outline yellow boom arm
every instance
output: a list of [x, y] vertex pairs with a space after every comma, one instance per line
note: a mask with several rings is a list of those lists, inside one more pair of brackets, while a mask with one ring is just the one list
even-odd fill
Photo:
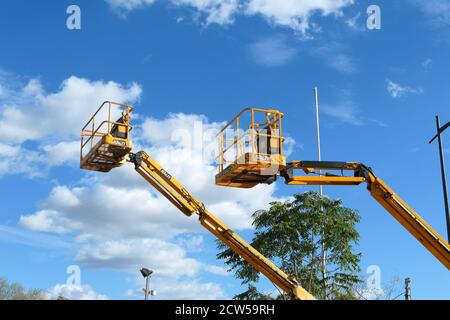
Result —
[[[431, 253], [446, 267], [450, 270], [450, 245], [429, 225], [410, 207], [397, 195], [380, 179], [375, 176], [371, 169], [360, 163], [332, 162], [295, 161], [287, 165], [287, 169], [282, 173], [288, 185], [357, 185], [363, 182], [368, 183], [368, 189], [373, 198], [378, 202]], [[319, 174], [323, 170], [354, 171], [354, 176], [323, 174]], [[307, 174], [318, 174], [311, 176], [294, 176], [294, 170], [302, 170]]]
[[159, 165], [156, 161], [143, 151], [130, 155], [130, 159], [135, 165], [135, 170], [176, 207], [187, 216], [198, 215], [201, 224], [219, 239], [229, 246], [232, 250], [242, 257], [256, 269], [267, 277], [271, 281], [294, 299], [305, 300], [312, 300], [315, 298], [298, 284], [296, 280], [290, 277], [271, 262], [206, 209], [203, 203], [198, 200], [192, 195], [173, 177]]

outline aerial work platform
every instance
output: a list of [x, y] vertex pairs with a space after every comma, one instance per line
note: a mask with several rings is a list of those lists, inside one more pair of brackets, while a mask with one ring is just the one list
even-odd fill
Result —
[[[106, 101], [100, 107], [83, 128], [81, 136], [80, 168], [90, 170], [104, 172], [108, 172], [112, 169], [122, 165], [127, 161], [127, 157], [132, 149], [132, 143], [130, 137], [130, 132], [132, 128], [130, 124], [130, 114], [132, 110], [132, 106], [114, 102]], [[114, 122], [110, 119], [119, 119]]]
[[217, 160], [219, 172], [216, 176], [216, 184], [229, 187], [250, 188], [262, 183], [272, 183], [275, 175], [280, 171], [284, 170], [286, 166], [286, 160], [283, 154], [282, 145], [283, 141], [282, 130], [282, 118], [285, 116], [277, 110], [266, 110], [255, 108], [247, 108], [242, 111], [217, 134], [219, 149]]
[[[285, 292], [286, 296], [296, 299], [305, 300], [314, 300], [315, 298], [300, 285], [297, 280], [284, 272], [254, 248], [209, 211], [203, 203], [192, 195], [177, 179], [170, 174], [146, 152], [142, 151], [135, 153], [131, 152], [130, 119], [131, 106], [106, 101], [93, 116], [82, 130], [81, 154], [80, 165], [82, 169], [95, 171], [106, 172], [127, 162], [133, 163], [136, 172], [140, 175], [164, 197], [184, 214], [189, 217], [194, 215], [198, 216], [200, 224], [256, 269], [263, 274], [276, 286]], [[121, 117], [116, 122], [110, 121], [120, 116], [121, 109]], [[95, 123], [99, 123], [98, 128]]]
[[[379, 178], [375, 175], [371, 168], [361, 163], [355, 162], [327, 161], [302, 161], [296, 160], [286, 163], [282, 147], [283, 142], [281, 121], [284, 115], [280, 112], [275, 110], [252, 109], [245, 109], [221, 130], [217, 136], [219, 144], [218, 171], [216, 178], [216, 185], [240, 188], [252, 188], [259, 184], [270, 184], [282, 177], [287, 185], [300, 186], [326, 185], [331, 186], [355, 186], [366, 182], [368, 190], [374, 199], [379, 203], [432, 254], [450, 271], [450, 245], [403, 200]], [[247, 122], [242, 120], [247, 115], [251, 116]]]
[[[374, 174], [371, 168], [357, 162], [293, 161], [287, 163], [283, 154], [282, 113], [276, 110], [267, 110], [251, 108], [244, 110], [228, 124], [217, 136], [219, 143], [219, 155], [217, 159], [219, 172], [216, 176], [216, 184], [229, 187], [250, 188], [262, 183], [272, 183], [279, 177], [284, 178], [286, 185], [358, 185], [366, 182], [369, 193], [413, 236], [448, 269], [450, 269], [450, 245], [390, 188]], [[130, 134], [131, 129], [130, 120], [131, 106], [112, 102], [104, 102], [82, 130], [80, 165], [82, 169], [106, 172], [127, 162], [133, 163], [136, 171], [142, 177], [186, 216], [197, 215], [202, 226], [212, 233], [238, 255], [244, 259], [293, 299], [310, 300], [314, 298], [297, 280], [285, 273], [211, 213], [201, 201], [196, 198], [174, 177], [144, 151], [133, 153]]]

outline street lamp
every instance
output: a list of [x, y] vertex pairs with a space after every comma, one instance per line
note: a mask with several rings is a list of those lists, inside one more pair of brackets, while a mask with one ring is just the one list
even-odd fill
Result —
[[144, 290], [145, 294], [145, 300], [149, 300], [148, 299], [149, 294], [153, 296], [156, 294], [154, 290], [149, 291], [149, 283], [151, 276], [153, 272], [152, 270], [145, 268], [141, 268], [140, 271], [142, 275], [146, 280], [146, 286]]
[[437, 138], [438, 140], [440, 157], [441, 169], [442, 180], [443, 186], [444, 200], [446, 215], [446, 219], [448, 240], [450, 243], [450, 213], [448, 200], [448, 196], [446, 178], [446, 173], [444, 157], [441, 134], [450, 126], [450, 121], [445, 125], [441, 127], [440, 124], [440, 119], [438, 115], [436, 118], [437, 134], [430, 140], [430, 144]]

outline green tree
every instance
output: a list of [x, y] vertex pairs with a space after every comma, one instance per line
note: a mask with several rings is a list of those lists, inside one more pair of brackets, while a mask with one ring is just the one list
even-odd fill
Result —
[[259, 292], [255, 286], [249, 285], [248, 290], [244, 292], [233, 297], [234, 300], [272, 300], [272, 297], [269, 295], [265, 295]]
[[0, 277], [0, 300], [44, 300], [45, 296], [44, 292], [38, 289], [29, 289], [27, 292], [20, 283], [11, 283], [6, 279]]
[[[295, 277], [303, 287], [319, 299], [355, 299], [352, 288], [360, 281], [359, 275], [361, 254], [354, 252], [354, 246], [359, 242], [359, 234], [356, 229], [356, 225], [361, 219], [357, 211], [344, 207], [341, 200], [333, 200], [327, 197], [322, 197], [316, 192], [307, 192], [302, 194], [295, 194], [293, 201], [279, 202], [273, 202], [268, 210], [260, 210], [253, 214], [255, 235], [251, 244], [264, 255], [275, 262], [288, 274]], [[235, 271], [235, 276], [245, 284], [249, 285], [249, 290], [234, 298], [260, 299], [263, 295], [255, 292], [253, 284], [259, 280], [259, 273], [248, 263], [228, 248], [222, 242], [218, 241], [218, 246], [221, 251], [218, 255], [219, 259], [224, 259], [231, 271]], [[286, 295], [280, 292], [278, 299], [288, 299]]]

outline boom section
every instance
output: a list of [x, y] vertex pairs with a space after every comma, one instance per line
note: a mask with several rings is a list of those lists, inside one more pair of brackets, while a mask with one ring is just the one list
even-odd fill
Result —
[[204, 204], [189, 193], [183, 185], [165, 170], [151, 157], [143, 151], [134, 154], [130, 154], [130, 161], [135, 164], [135, 170], [159, 192], [171, 202], [176, 207], [187, 216], [198, 215], [201, 225], [207, 229], [237, 254], [244, 259], [276, 285], [294, 299], [305, 300], [314, 300], [315, 298], [302, 287], [298, 283], [294, 278], [290, 277], [270, 261], [216, 217], [206, 209]]
[[[343, 162], [294, 161], [287, 165], [286, 171], [281, 173], [288, 185], [357, 185], [363, 182], [367, 182], [367, 188], [374, 199], [379, 203], [410, 233], [450, 271], [450, 245], [403, 200], [389, 187], [380, 179], [376, 177], [370, 168], [360, 163]], [[340, 171], [341, 175], [326, 173], [318, 173], [325, 170]], [[294, 170], [303, 170], [307, 175], [298, 176], [294, 175]], [[353, 172], [353, 176], [343, 175], [347, 171]]]

